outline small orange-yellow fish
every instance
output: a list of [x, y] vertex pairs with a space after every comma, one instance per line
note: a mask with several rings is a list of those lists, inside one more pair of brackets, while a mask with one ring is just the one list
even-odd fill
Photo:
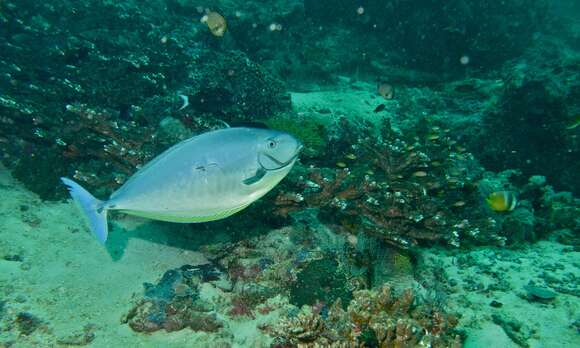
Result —
[[211, 11], [202, 18], [202, 22], [206, 23], [210, 31], [214, 36], [221, 37], [224, 35], [227, 29], [227, 24], [225, 19], [223, 16], [216, 12]]
[[378, 84], [377, 89], [378, 93], [384, 98], [388, 100], [393, 99], [394, 97], [394, 87], [391, 85], [387, 83], [382, 82]]
[[347, 166], [347, 164], [343, 162], [337, 162], [336, 165], [337, 167], [342, 168], [346, 168]]
[[509, 191], [497, 191], [492, 193], [486, 198], [486, 202], [491, 209], [497, 212], [502, 212], [511, 211], [516, 208], [517, 202], [517, 198], [513, 192]]
[[351, 153], [350, 153], [346, 155], [345, 158], [350, 160], [354, 160], [358, 157], [355, 154]]
[[412, 174], [412, 175], [416, 177], [425, 177], [427, 176], [427, 172], [423, 171], [417, 171]]

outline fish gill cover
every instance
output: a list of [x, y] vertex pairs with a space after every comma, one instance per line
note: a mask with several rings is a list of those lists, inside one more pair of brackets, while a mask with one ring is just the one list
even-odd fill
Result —
[[[181, 332], [187, 343], [215, 346], [279, 347], [358, 346], [372, 347], [461, 346], [511, 345], [577, 346], [580, 317], [576, 303], [580, 293], [577, 268], [580, 246], [580, 126], [580, 6], [576, 0], [485, 1], [339, 0], [158, 0], [144, 1], [0, 0], [0, 159], [14, 178], [37, 196], [26, 196], [13, 181], [0, 182], [6, 219], [0, 221], [0, 346], [98, 345], [103, 346], [168, 344]], [[101, 259], [65, 206], [51, 203], [68, 197], [58, 178], [68, 175], [99, 198], [108, 197], [146, 163], [179, 141], [232, 124], [258, 124], [294, 134], [305, 146], [290, 174], [267, 195], [242, 212], [223, 221], [194, 225], [143, 224], [136, 227], [123, 215], [111, 227], [113, 236], [106, 249], [113, 261]], [[88, 304], [73, 314], [80, 324], [73, 331], [63, 320], [65, 292], [87, 301], [87, 290], [77, 284], [105, 285], [109, 278], [92, 283], [85, 263], [66, 253], [79, 251], [101, 261], [103, 271], [139, 258], [116, 289], [129, 289], [119, 301], [98, 306], [122, 319], [96, 323]], [[65, 288], [43, 279], [50, 291], [30, 291], [30, 282], [60, 267], [77, 278]], [[204, 263], [193, 265], [193, 255], [203, 255]], [[107, 298], [108, 291], [90, 297]], [[156, 337], [141, 334], [161, 330]]]

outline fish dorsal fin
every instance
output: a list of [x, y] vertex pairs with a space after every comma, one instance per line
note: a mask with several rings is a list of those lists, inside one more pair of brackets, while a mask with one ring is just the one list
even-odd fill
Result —
[[264, 168], [260, 167], [259, 167], [254, 175], [243, 180], [243, 183], [246, 185], [251, 185], [256, 183], [262, 179], [266, 174], [266, 170]]

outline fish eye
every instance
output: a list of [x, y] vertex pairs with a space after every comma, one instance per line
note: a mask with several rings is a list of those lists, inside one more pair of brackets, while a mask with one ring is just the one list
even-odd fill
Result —
[[268, 144], [268, 148], [270, 149], [274, 149], [276, 147], [277, 143], [277, 142], [273, 140], [269, 140], [267, 146]]

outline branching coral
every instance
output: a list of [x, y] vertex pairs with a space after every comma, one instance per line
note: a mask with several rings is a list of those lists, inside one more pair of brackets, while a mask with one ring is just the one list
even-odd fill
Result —
[[344, 121], [342, 134], [353, 144], [349, 150], [354, 152], [361, 165], [354, 166], [352, 171], [348, 169], [311, 168], [295, 183], [299, 190], [280, 192], [274, 202], [274, 212], [281, 216], [287, 216], [294, 211], [306, 208], [319, 208], [322, 221], [352, 233], [362, 232], [376, 236], [397, 247], [408, 249], [420, 243], [443, 242], [458, 246], [460, 235], [473, 235], [470, 220], [476, 221], [481, 231], [492, 227], [484, 224], [483, 217], [477, 215], [478, 209], [467, 209], [470, 205], [479, 206], [480, 202], [474, 191], [474, 184], [481, 172], [472, 156], [466, 153], [438, 127], [433, 127], [425, 133], [423, 142], [396, 134], [386, 122], [379, 141], [370, 136], [357, 136], [348, 127], [355, 127]]

